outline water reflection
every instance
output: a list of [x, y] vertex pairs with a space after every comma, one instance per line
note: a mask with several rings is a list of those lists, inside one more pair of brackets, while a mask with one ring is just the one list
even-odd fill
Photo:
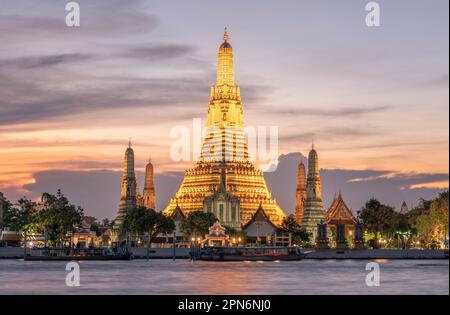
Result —
[[381, 287], [366, 287], [365, 282], [366, 272], [365, 265], [370, 261], [356, 260], [305, 260], [298, 262], [209, 262], [181, 260], [174, 261], [168, 260], [101, 261], [93, 262], [86, 261], [80, 264], [81, 276], [81, 287], [66, 287], [65, 282], [65, 262], [25, 262], [18, 260], [0, 260], [0, 294], [175, 294], [301, 294], [449, 294], [448, 261], [404, 260], [379, 261], [381, 273]]

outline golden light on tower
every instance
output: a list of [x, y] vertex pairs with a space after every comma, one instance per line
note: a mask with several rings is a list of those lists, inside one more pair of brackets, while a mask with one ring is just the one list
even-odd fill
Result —
[[227, 179], [226, 190], [240, 199], [241, 215], [241, 223], [245, 224], [253, 215], [261, 204], [264, 210], [274, 224], [280, 224], [286, 216], [284, 212], [273, 198], [266, 184], [262, 171], [256, 168], [249, 158], [247, 140], [244, 131], [243, 103], [241, 98], [240, 87], [235, 84], [234, 75], [233, 48], [229, 42], [229, 37], [227, 29], [225, 29], [223, 40], [218, 52], [217, 69], [217, 80], [215, 85], [211, 86], [211, 90], [206, 125], [206, 137], [204, 138], [200, 156], [194, 168], [186, 170], [184, 179], [180, 187], [163, 212], [169, 215], [175, 210], [177, 203], [185, 214], [203, 209], [203, 200], [219, 189], [222, 170], [224, 170]]

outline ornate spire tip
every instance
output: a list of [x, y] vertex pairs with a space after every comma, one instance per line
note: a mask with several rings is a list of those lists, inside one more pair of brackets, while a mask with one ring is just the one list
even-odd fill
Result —
[[224, 34], [223, 38], [226, 43], [229, 38], [227, 31], [227, 27], [225, 26], [224, 30]]

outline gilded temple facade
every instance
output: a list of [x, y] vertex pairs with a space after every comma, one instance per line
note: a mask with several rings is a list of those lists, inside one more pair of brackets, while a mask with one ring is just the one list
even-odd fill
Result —
[[247, 141], [244, 129], [243, 103], [241, 97], [240, 87], [234, 83], [233, 49], [228, 40], [228, 35], [225, 29], [224, 40], [219, 49], [217, 64], [217, 77], [216, 84], [211, 87], [206, 126], [206, 135], [203, 141], [200, 157], [193, 168], [186, 170], [184, 179], [180, 187], [163, 212], [170, 215], [178, 205], [186, 215], [194, 211], [203, 210], [205, 198], [215, 193], [220, 187], [222, 174], [227, 177], [225, 191], [240, 199], [240, 221], [242, 225], [250, 220], [261, 204], [272, 222], [280, 225], [286, 215], [271, 194], [271, 192], [267, 187], [262, 171], [256, 168], [249, 158]]
[[221, 179], [221, 183], [219, 187], [218, 191], [208, 196], [204, 199], [203, 206], [203, 211], [206, 212], [213, 213], [218, 220], [224, 225], [228, 226], [238, 231], [241, 230], [240, 213], [240, 201], [238, 197], [226, 191], [227, 182], [226, 181], [225, 171], [226, 170], [222, 169]]

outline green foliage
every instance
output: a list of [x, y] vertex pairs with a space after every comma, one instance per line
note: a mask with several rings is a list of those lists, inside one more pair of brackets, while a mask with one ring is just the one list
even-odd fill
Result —
[[101, 226], [106, 227], [111, 227], [112, 225], [112, 220], [111, 222], [108, 218], [104, 218], [101, 222]]
[[399, 219], [398, 215], [391, 206], [381, 204], [377, 199], [371, 198], [365, 205], [358, 213], [358, 216], [360, 220], [369, 231], [374, 232], [376, 236], [379, 232], [384, 233], [388, 233], [393, 231], [398, 223]]
[[143, 235], [147, 233], [150, 235], [148, 242], [150, 244], [155, 236], [160, 233], [165, 234], [172, 233], [175, 229], [175, 225], [172, 219], [165, 216], [161, 213], [155, 211], [144, 207], [137, 207], [130, 210], [125, 214], [124, 221], [120, 229], [120, 233], [122, 236], [129, 232], [138, 235]]
[[46, 192], [42, 195], [43, 209], [37, 214], [35, 222], [41, 231], [47, 234], [50, 245], [54, 245], [62, 243], [66, 240], [67, 233], [74, 232], [80, 227], [83, 220], [83, 209], [74, 205], [69, 203], [68, 199], [58, 190], [55, 196]]
[[181, 229], [185, 235], [206, 235], [209, 231], [209, 227], [211, 227], [217, 219], [213, 213], [200, 211], [196, 211], [190, 213], [187, 218], [183, 221], [181, 225]]
[[307, 243], [310, 241], [310, 236], [306, 231], [306, 230], [299, 225], [292, 214], [284, 219], [281, 225], [277, 230], [277, 234], [283, 233], [286, 234], [292, 233], [292, 239], [293, 243], [298, 245], [302, 244]]
[[34, 224], [33, 225], [37, 213], [36, 208], [36, 204], [27, 198], [24, 197], [18, 200], [18, 206], [11, 206], [8, 201], [6, 206], [6, 210], [4, 214], [4, 225], [17, 232], [22, 231], [25, 233], [33, 232], [36, 228]]
[[429, 208], [422, 211], [416, 218], [415, 223], [419, 237], [424, 241], [425, 246], [432, 247], [439, 242], [445, 239], [448, 234], [449, 205], [449, 192], [445, 191], [429, 203]]

